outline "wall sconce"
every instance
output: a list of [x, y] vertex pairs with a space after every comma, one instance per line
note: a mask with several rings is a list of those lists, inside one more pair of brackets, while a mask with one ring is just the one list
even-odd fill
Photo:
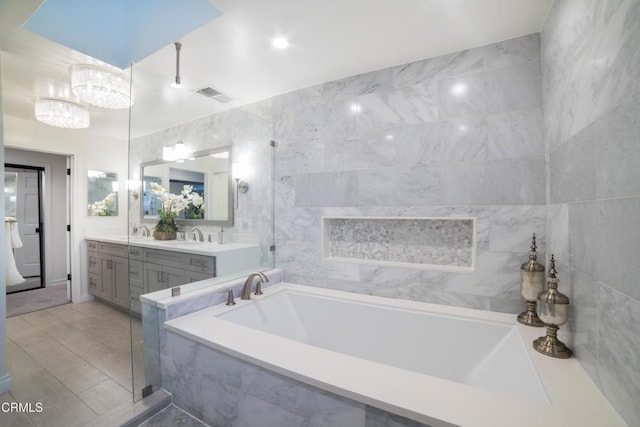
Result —
[[238, 197], [239, 193], [245, 193], [248, 191], [249, 187], [248, 183], [244, 179], [250, 175], [250, 169], [245, 163], [233, 163], [232, 168], [233, 174], [236, 184], [236, 192], [235, 196], [236, 202], [236, 208], [239, 208]]
[[131, 180], [127, 180], [127, 187], [129, 194], [134, 200], [138, 200], [139, 196], [139, 192], [137, 190], [139, 184], [137, 181]]
[[248, 191], [249, 187], [248, 183], [239, 179], [240, 178], [235, 178], [236, 184], [236, 198], [235, 196], [236, 202], [236, 208], [240, 207], [239, 206], [238, 201], [238, 193], [245, 193]]

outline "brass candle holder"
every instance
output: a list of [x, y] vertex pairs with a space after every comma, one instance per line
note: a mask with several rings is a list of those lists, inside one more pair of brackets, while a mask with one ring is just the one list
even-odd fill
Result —
[[545, 267], [537, 262], [536, 239], [534, 232], [532, 239], [529, 256], [529, 261], [521, 265], [521, 294], [527, 303], [527, 310], [517, 316], [517, 321], [528, 326], [540, 327], [545, 326], [542, 320], [538, 317], [536, 308], [537, 304], [537, 298], [539, 293], [544, 291], [545, 287]]
[[572, 354], [571, 350], [562, 342], [557, 337], [557, 332], [560, 325], [564, 324], [568, 321], [569, 313], [569, 298], [557, 290], [558, 282], [554, 256], [551, 256], [548, 284], [548, 289], [538, 295], [537, 312], [540, 318], [547, 326], [547, 332], [546, 336], [538, 338], [532, 343], [535, 350], [547, 356], [564, 359], [569, 358]]

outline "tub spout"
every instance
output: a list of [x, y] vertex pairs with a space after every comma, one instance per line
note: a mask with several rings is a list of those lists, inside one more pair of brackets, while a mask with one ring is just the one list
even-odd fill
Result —
[[241, 300], [249, 300], [250, 298], [252, 284], [255, 277], [259, 278], [258, 279], [256, 284], [256, 288], [255, 295], [262, 295], [261, 284], [269, 281], [266, 275], [261, 272], [257, 272], [259, 273], [254, 273], [248, 276], [246, 280], [242, 289], [241, 296]]

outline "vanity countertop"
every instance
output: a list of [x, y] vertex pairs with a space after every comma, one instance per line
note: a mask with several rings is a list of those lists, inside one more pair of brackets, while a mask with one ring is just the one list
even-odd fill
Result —
[[85, 236], [85, 240], [91, 240], [118, 244], [122, 244], [148, 248], [159, 249], [194, 254], [216, 256], [214, 255], [252, 248], [258, 248], [258, 244], [236, 243], [225, 243], [221, 244], [217, 243], [176, 240], [155, 240], [151, 237], [133, 236], [110, 237], [100, 236]]

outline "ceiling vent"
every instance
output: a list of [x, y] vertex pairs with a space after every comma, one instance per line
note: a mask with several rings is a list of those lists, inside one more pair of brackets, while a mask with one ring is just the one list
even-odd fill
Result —
[[233, 102], [233, 98], [221, 92], [220, 91], [209, 86], [207, 86], [195, 91], [202, 95], [220, 102], [225, 103]]

